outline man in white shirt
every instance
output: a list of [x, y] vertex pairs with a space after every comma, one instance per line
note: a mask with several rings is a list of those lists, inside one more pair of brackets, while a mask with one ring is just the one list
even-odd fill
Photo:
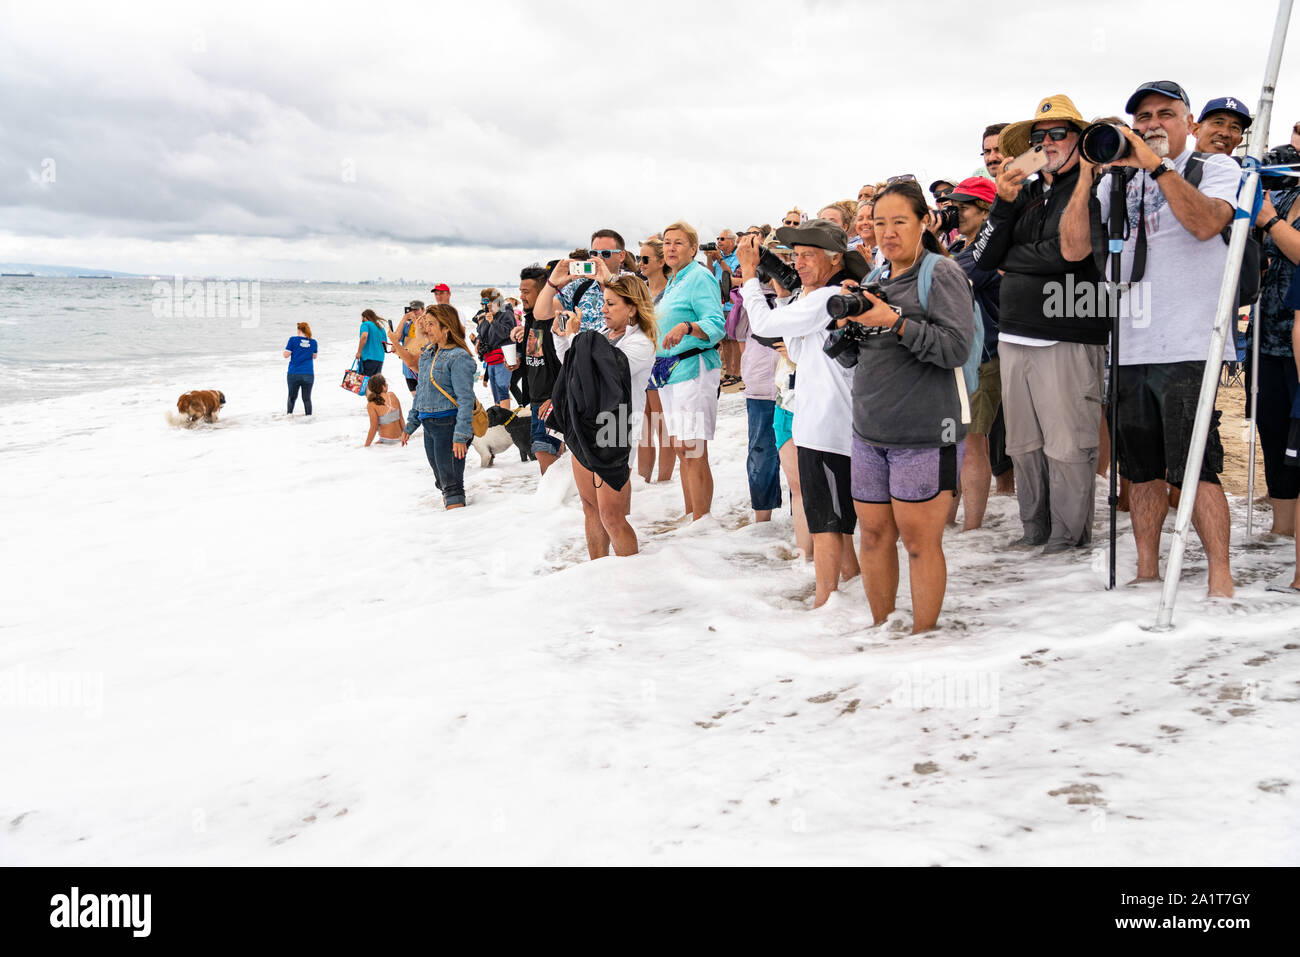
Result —
[[[1153, 81], [1143, 85], [1129, 98], [1126, 109], [1133, 117], [1129, 154], [1111, 166], [1134, 169], [1125, 194], [1130, 230], [1122, 253], [1123, 280], [1133, 282], [1134, 262], [1145, 260], [1143, 272], [1120, 300], [1117, 444], [1120, 474], [1129, 480], [1132, 523], [1138, 550], [1138, 581], [1159, 581], [1158, 551], [1162, 525], [1169, 507], [1165, 483], [1181, 488], [1227, 252], [1219, 233], [1232, 219], [1241, 172], [1230, 157], [1218, 154], [1205, 157], [1197, 186], [1186, 181], [1193, 117], [1187, 93], [1174, 81]], [[1229, 511], [1217, 474], [1222, 471], [1223, 451], [1215, 411], [1200, 469], [1193, 521], [1208, 556], [1210, 596], [1231, 596], [1234, 589], [1229, 562]], [[1109, 217], [1111, 172], [1102, 178], [1097, 191], [1103, 223]], [[1232, 356], [1229, 336], [1223, 358]]]

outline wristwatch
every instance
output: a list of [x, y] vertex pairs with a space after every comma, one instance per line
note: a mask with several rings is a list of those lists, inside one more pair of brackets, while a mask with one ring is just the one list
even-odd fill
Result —
[[1268, 234], [1273, 226], [1284, 220], [1280, 215], [1274, 215], [1271, 219], [1260, 227], [1263, 233]]
[[1176, 171], [1176, 168], [1172, 160], [1165, 156], [1157, 167], [1148, 174], [1153, 181], [1157, 180], [1168, 171]]

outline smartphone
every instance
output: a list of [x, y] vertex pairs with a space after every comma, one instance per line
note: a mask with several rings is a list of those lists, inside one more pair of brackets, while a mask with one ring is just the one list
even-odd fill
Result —
[[1040, 144], [1014, 158], [1008, 165], [1009, 169], [1021, 170], [1028, 175], [1036, 172], [1046, 166], [1048, 161], [1042, 144]]
[[572, 260], [569, 266], [569, 274], [572, 276], [595, 276], [596, 272], [596, 265], [594, 261], [586, 260]]

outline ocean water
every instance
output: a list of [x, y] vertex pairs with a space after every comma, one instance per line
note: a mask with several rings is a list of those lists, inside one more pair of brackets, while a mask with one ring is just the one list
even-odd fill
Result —
[[[100, 279], [4, 277], [0, 279], [0, 405], [100, 391], [140, 380], [151, 381], [181, 375], [191, 388], [220, 388], [220, 384], [205, 384], [204, 371], [232, 360], [288, 363], [279, 356], [300, 321], [308, 322], [324, 353], [354, 348], [362, 310], [369, 308], [396, 323], [411, 299], [433, 302], [428, 286], [411, 284], [333, 284], [286, 282], [176, 284], [176, 279]], [[452, 301], [465, 321], [478, 310], [481, 285], [458, 284], [452, 288]], [[505, 295], [517, 295], [516, 283], [494, 283]], [[318, 363], [316, 372], [326, 378], [335, 374]]]

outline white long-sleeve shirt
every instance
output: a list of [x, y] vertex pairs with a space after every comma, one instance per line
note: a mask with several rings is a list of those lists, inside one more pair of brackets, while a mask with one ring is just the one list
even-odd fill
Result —
[[[656, 346], [637, 325], [629, 324], [624, 334], [612, 343], [615, 348], [623, 352], [628, 361], [631, 385], [632, 410], [629, 422], [632, 446], [630, 456], [631, 464], [635, 465], [638, 444], [646, 401], [646, 391], [656, 352]], [[553, 341], [557, 356], [563, 362], [571, 343], [571, 337], [555, 333]]]
[[797, 358], [797, 402], [792, 429], [793, 440], [797, 446], [843, 455], [850, 455], [852, 440], [852, 372], [824, 353], [823, 347], [828, 335], [826, 327], [831, 320], [826, 311], [826, 300], [842, 291], [838, 286], [823, 287], [805, 295], [801, 292], [785, 306], [769, 307], [758, 280], [752, 277], [741, 286], [742, 297], [752, 330], [765, 337], [783, 337], [792, 359]]

